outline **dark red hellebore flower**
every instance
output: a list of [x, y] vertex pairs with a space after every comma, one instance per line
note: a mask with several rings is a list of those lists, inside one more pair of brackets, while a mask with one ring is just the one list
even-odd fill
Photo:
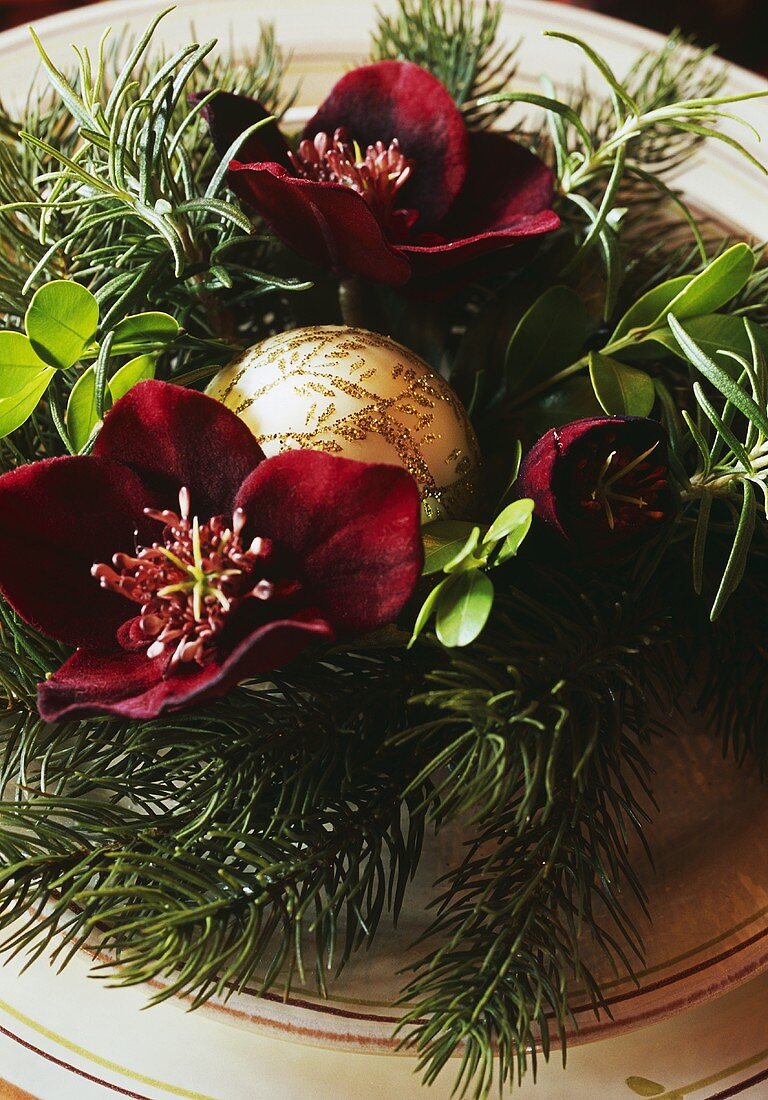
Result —
[[[385, 284], [401, 285], [413, 274], [431, 275], [520, 240], [558, 228], [559, 218], [551, 208], [554, 176], [548, 167], [530, 152], [501, 132], [469, 132], [457, 106], [442, 83], [415, 63], [389, 60], [358, 67], [341, 78], [304, 130], [297, 152], [293, 154], [274, 123], [268, 123], [246, 138], [230, 168], [230, 184], [295, 252], [345, 277], [359, 274]], [[220, 91], [203, 109], [217, 151], [222, 158], [244, 131], [267, 116], [263, 108], [250, 98]]]
[[531, 448], [522, 463], [517, 486], [520, 496], [534, 499], [536, 516], [578, 552], [600, 560], [627, 552], [659, 532], [665, 522], [674, 516], [676, 509], [675, 497], [669, 483], [666, 436], [658, 421], [642, 418], [597, 417], [583, 419], [549, 431]]
[[0, 591], [23, 618], [44, 633], [78, 648], [59, 670], [39, 686], [38, 707], [45, 720], [104, 713], [147, 719], [223, 693], [244, 678], [261, 675], [290, 660], [314, 641], [369, 631], [396, 619], [421, 573], [420, 500], [415, 481], [399, 467], [356, 462], [313, 451], [294, 451], [266, 459], [247, 427], [235, 414], [208, 396], [163, 382], [148, 381], [135, 386], [108, 414], [92, 455], [47, 459], [0, 476]]

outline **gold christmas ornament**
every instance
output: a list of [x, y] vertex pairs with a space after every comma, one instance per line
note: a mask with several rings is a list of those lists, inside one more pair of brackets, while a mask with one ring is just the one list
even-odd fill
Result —
[[282, 333], [251, 347], [219, 373], [210, 384], [206, 392], [236, 412], [250, 428], [267, 456], [296, 448], [315, 449], [363, 461], [400, 464], [410, 472], [421, 488], [425, 520], [471, 513], [479, 464], [479, 448], [469, 419], [450, 386], [414, 353], [392, 340], [363, 329], [344, 326], [314, 326]]

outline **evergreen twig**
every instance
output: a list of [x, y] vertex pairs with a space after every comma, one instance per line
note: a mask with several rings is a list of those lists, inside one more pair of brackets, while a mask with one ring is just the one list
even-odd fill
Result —
[[505, 88], [515, 75], [517, 45], [511, 48], [496, 42], [502, 7], [496, 0], [486, 0], [476, 7], [461, 0], [398, 0], [398, 9], [392, 16], [379, 12], [373, 38], [371, 55], [373, 60], [398, 59], [415, 62], [430, 71], [444, 84], [462, 111], [469, 126], [475, 128], [487, 127], [504, 113], [505, 108], [497, 105], [477, 102], [482, 97], [494, 96]]
[[538, 1042], [546, 1059], [555, 1036], [564, 1045], [574, 975], [583, 982], [596, 1012], [602, 1005], [598, 986], [580, 962], [582, 937], [592, 935], [607, 958], [627, 971], [642, 953], [639, 933], [627, 916], [621, 896], [622, 883], [642, 902], [643, 892], [627, 854], [629, 836], [647, 821], [651, 770], [643, 745], [656, 728], [650, 708], [655, 690], [668, 694], [660, 659], [671, 643], [665, 612], [655, 613], [651, 598], [640, 611], [636, 596], [597, 589], [592, 598], [574, 596], [549, 573], [550, 591], [546, 606], [514, 589], [494, 609], [494, 620], [470, 655], [455, 656], [446, 670], [427, 677], [435, 686], [420, 701], [438, 715], [408, 734], [431, 762], [418, 776], [435, 784], [437, 820], [472, 811], [479, 821], [464, 862], [446, 874], [433, 923], [424, 938], [430, 949], [405, 991], [409, 1011], [401, 1027], [406, 1045], [418, 1050], [425, 1081], [431, 1082], [458, 1048], [465, 1049], [456, 1084], [460, 1095], [486, 1096], [497, 1077], [500, 1085], [524, 1074], [529, 1060], [535, 1074]]

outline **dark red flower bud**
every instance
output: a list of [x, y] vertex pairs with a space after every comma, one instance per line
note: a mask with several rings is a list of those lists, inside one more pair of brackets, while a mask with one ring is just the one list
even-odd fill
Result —
[[601, 560], [622, 555], [658, 533], [676, 511], [675, 495], [670, 485], [665, 431], [657, 421], [641, 418], [601, 417], [583, 419], [549, 431], [528, 452], [521, 466], [518, 482], [519, 496], [534, 499], [536, 516], [580, 553], [592, 555]]

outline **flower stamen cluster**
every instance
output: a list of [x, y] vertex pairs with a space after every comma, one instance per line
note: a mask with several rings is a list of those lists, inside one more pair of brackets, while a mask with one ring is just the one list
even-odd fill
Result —
[[350, 142], [346, 128], [338, 127], [331, 138], [326, 132], [320, 132], [312, 139], [301, 140], [297, 153], [288, 153], [293, 168], [300, 177], [318, 182], [341, 184], [359, 193], [365, 200], [383, 224], [389, 224], [396, 215], [401, 216], [412, 213], [396, 209], [395, 205], [398, 192], [411, 176], [413, 164], [403, 153], [397, 139], [393, 139], [387, 147], [381, 140], [367, 147], [364, 154], [358, 142]]
[[604, 461], [599, 473], [595, 487], [588, 499], [582, 502], [584, 507], [590, 509], [601, 508], [604, 512], [610, 529], [636, 521], [637, 517], [636, 510], [645, 509], [644, 517], [652, 522], [664, 519], [664, 513], [651, 507], [661, 492], [667, 490], [667, 480], [663, 464], [648, 461], [659, 444], [655, 443], [641, 454], [633, 457], [616, 449], [611, 450]]
[[111, 565], [97, 562], [90, 570], [102, 587], [141, 605], [140, 615], [130, 623], [126, 648], [146, 648], [147, 658], [167, 658], [169, 673], [178, 665], [194, 661], [203, 667], [213, 659], [217, 640], [233, 610], [245, 599], [269, 600], [275, 594], [275, 584], [261, 575], [272, 552], [270, 541], [257, 537], [245, 548], [242, 537], [246, 519], [243, 509], [235, 509], [229, 526], [222, 516], [215, 516], [202, 525], [196, 515], [190, 519], [190, 493], [183, 487], [179, 495], [179, 514], [169, 510], [143, 509], [146, 516], [163, 524], [163, 541], [138, 549], [135, 555], [115, 553]]

